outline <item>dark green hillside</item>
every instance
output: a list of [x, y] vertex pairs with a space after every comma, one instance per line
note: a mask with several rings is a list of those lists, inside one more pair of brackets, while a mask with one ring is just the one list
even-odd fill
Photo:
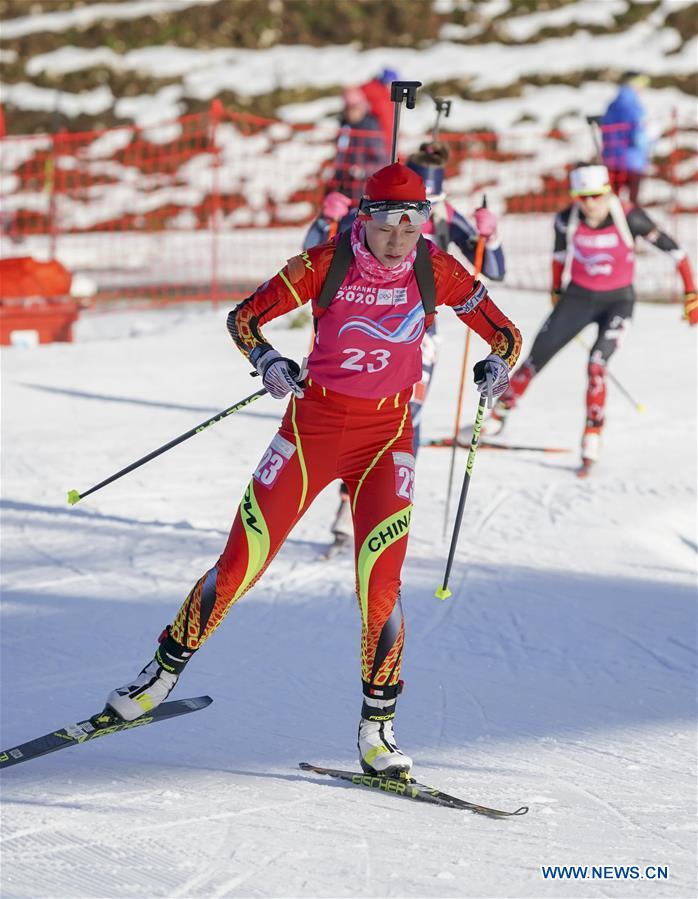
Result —
[[[149, 46], [175, 46], [202, 50], [226, 48], [262, 49], [279, 44], [308, 44], [316, 46], [352, 43], [365, 48], [383, 47], [390, 48], [427, 46], [437, 40], [444, 24], [475, 28], [476, 33], [465, 34], [460, 40], [465, 54], [469, 45], [496, 42], [504, 45], [517, 43], [506, 33], [507, 17], [558, 8], [574, 0], [511, 0], [511, 7], [502, 17], [486, 20], [481, 3], [454, 4], [454, 10], [446, 15], [432, 0], [218, 0], [212, 4], [198, 5], [130, 20], [103, 19], [87, 27], [56, 32], [40, 31], [13, 40], [3, 38], [0, 26], [0, 49], [16, 54], [2, 64], [2, 81], [7, 84], [31, 81], [35, 86], [75, 94], [107, 85], [116, 99], [154, 93], [179, 79], [157, 78], [149, 74], [116, 72], [102, 65], [66, 74], [42, 73], [32, 78], [27, 75], [26, 66], [33, 57], [69, 46], [88, 49], [106, 47], [118, 54]], [[619, 74], [609, 59], [607, 69], [588, 70], [581, 59], [576, 71], [528, 77], [494, 89], [476, 92], [466, 78], [426, 84], [434, 93], [447, 93], [469, 100], [481, 101], [519, 95], [525, 85], [565, 84], [575, 86], [585, 81], [613, 78]], [[5, 100], [8, 133], [14, 134], [61, 129], [78, 131], [123, 124], [111, 110], [96, 116], [81, 115], [67, 119], [50, 112], [18, 110]], [[333, 89], [277, 89], [254, 99], [229, 93], [219, 95], [227, 107], [272, 118], [280, 104], [306, 101], [341, 91], [339, 84]], [[87, 0], [0, 0], [0, 21], [47, 12], [65, 11], [92, 4]], [[587, 24], [583, 30], [593, 33], [619, 32], [656, 11], [660, 0], [644, 3], [630, 1], [626, 10], [617, 15], [609, 29]], [[698, 13], [698, 3], [670, 12], [664, 24], [678, 30], [684, 43], [694, 35]], [[672, 85], [689, 94], [698, 94], [698, 79], [695, 75], [655, 79], [656, 87]], [[577, 25], [540, 28], [526, 43], [574, 34]], [[185, 97], [182, 102], [186, 112], [197, 112], [203, 104]]]

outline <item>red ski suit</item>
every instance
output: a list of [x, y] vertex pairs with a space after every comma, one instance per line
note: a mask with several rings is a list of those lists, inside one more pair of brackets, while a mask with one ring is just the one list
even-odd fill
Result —
[[[203, 644], [233, 605], [260, 577], [293, 527], [322, 489], [339, 478], [349, 487], [355, 539], [356, 587], [361, 614], [361, 673], [365, 685], [395, 686], [399, 679], [405, 625], [400, 600], [400, 572], [405, 555], [412, 508], [414, 463], [409, 405], [413, 383], [389, 396], [369, 398], [335, 391], [310, 376], [302, 399], [291, 398], [281, 425], [247, 487], [224, 550], [216, 565], [203, 575], [190, 592], [170, 629], [171, 637], [193, 651]], [[245, 356], [265, 341], [261, 325], [318, 297], [335, 250], [334, 242], [312, 248], [294, 259], [228, 316], [228, 329]], [[437, 249], [432, 255], [437, 304], [457, 307], [460, 318], [491, 344], [492, 350], [513, 366], [520, 351], [521, 335], [490, 299], [485, 289], [450, 255]], [[318, 320], [316, 344], [323, 341], [322, 309], [313, 308]], [[382, 353], [389, 354], [396, 346], [386, 341]], [[341, 305], [335, 300], [330, 308], [336, 315]], [[350, 289], [351, 269], [342, 287]], [[418, 361], [420, 340], [413, 343]], [[422, 367], [418, 362], [415, 368], [417, 380]], [[349, 316], [354, 305], [345, 304]]]

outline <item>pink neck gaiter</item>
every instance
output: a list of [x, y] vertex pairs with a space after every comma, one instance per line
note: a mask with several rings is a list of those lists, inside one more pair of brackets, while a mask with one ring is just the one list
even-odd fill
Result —
[[370, 283], [386, 285], [395, 281], [402, 277], [412, 269], [416, 253], [416, 246], [402, 262], [394, 267], [386, 267], [372, 254], [365, 244], [365, 228], [362, 222], [357, 218], [352, 225], [351, 236], [351, 244], [356, 264], [363, 279]]

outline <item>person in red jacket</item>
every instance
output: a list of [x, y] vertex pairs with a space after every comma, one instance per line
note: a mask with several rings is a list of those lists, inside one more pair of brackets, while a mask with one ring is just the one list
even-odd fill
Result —
[[334, 172], [329, 185], [332, 191], [340, 192], [356, 202], [360, 199], [364, 182], [372, 173], [386, 164], [389, 158], [389, 144], [385, 140], [377, 120], [370, 110], [370, 105], [365, 94], [358, 86], [346, 87], [343, 92], [344, 107], [337, 136], [337, 147], [334, 163]]
[[[367, 182], [359, 214], [350, 235], [304, 251], [228, 315], [228, 329], [237, 347], [254, 366], [272, 397], [290, 400], [281, 424], [247, 486], [222, 556], [194, 585], [172, 623], [164, 631], [154, 659], [132, 680], [108, 695], [108, 707], [124, 720], [133, 720], [166, 699], [186, 664], [216, 629], [233, 605], [261, 576], [296, 522], [328, 483], [343, 478], [350, 492], [354, 525], [357, 594], [361, 618], [361, 673], [363, 696], [358, 738], [360, 764], [366, 772], [395, 775], [408, 773], [413, 762], [397, 746], [393, 728], [404, 642], [404, 624], [400, 593], [400, 577], [412, 512], [414, 469], [409, 400], [422, 371], [420, 343], [433, 315], [425, 309], [414, 268], [417, 252], [429, 252], [438, 306], [447, 306], [489, 343], [492, 352], [474, 367], [478, 390], [496, 396], [506, 389], [509, 370], [520, 352], [521, 334], [490, 298], [486, 289], [451, 256], [419, 238], [430, 213], [423, 180], [407, 167], [394, 163], [376, 172]], [[318, 327], [306, 371], [273, 348], [263, 333], [264, 324], [309, 302]], [[327, 308], [316, 302], [342, 239], [352, 261]], [[318, 675], [317, 700], [325, 705], [329, 688], [326, 680]]]
[[390, 96], [392, 82], [399, 80], [398, 72], [391, 69], [384, 69], [380, 74], [368, 82], [364, 83], [360, 87], [368, 102], [371, 114], [376, 119], [383, 135], [386, 148], [392, 147], [392, 139], [394, 108]]
[[693, 275], [687, 254], [671, 237], [659, 229], [645, 211], [637, 206], [623, 204], [611, 191], [608, 171], [604, 165], [579, 165], [570, 173], [570, 192], [574, 202], [555, 217], [555, 245], [552, 263], [552, 311], [536, 337], [528, 357], [512, 377], [509, 387], [500, 399], [483, 429], [489, 434], [499, 433], [533, 379], [561, 349], [589, 324], [597, 324], [598, 335], [589, 355], [586, 401], [586, 417], [581, 449], [583, 475], [599, 457], [601, 433], [605, 422], [606, 370], [609, 360], [618, 348], [632, 317], [635, 299], [634, 285], [634, 240], [639, 236], [673, 257], [684, 286], [684, 312], [691, 326], [698, 323], [698, 303]]

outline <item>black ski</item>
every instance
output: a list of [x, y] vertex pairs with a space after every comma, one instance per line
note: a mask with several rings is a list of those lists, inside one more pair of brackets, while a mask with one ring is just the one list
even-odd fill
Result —
[[0, 753], [0, 770], [56, 751], [80, 744], [99, 737], [132, 729], [202, 709], [211, 704], [213, 700], [208, 695], [162, 703], [151, 712], [147, 713], [132, 721], [126, 722], [107, 709], [86, 720], [75, 723]]
[[401, 779], [326, 768], [313, 765], [302, 761], [298, 766], [303, 770], [340, 779], [358, 786], [364, 786], [390, 794], [402, 796], [413, 800], [455, 809], [466, 810], [485, 816], [496, 818], [524, 815], [530, 810], [525, 805], [512, 812], [503, 811], [467, 801], [450, 795], [412, 779]]
[[[567, 453], [572, 450], [563, 447], [521, 444], [515, 444], [485, 439], [481, 439], [478, 444], [478, 448], [489, 450], [553, 453]], [[422, 442], [419, 446], [426, 447], [448, 448], [453, 446], [453, 437], [447, 437], [445, 438], [436, 438]], [[465, 449], [469, 449], [470, 444], [459, 440], [458, 446]]]

